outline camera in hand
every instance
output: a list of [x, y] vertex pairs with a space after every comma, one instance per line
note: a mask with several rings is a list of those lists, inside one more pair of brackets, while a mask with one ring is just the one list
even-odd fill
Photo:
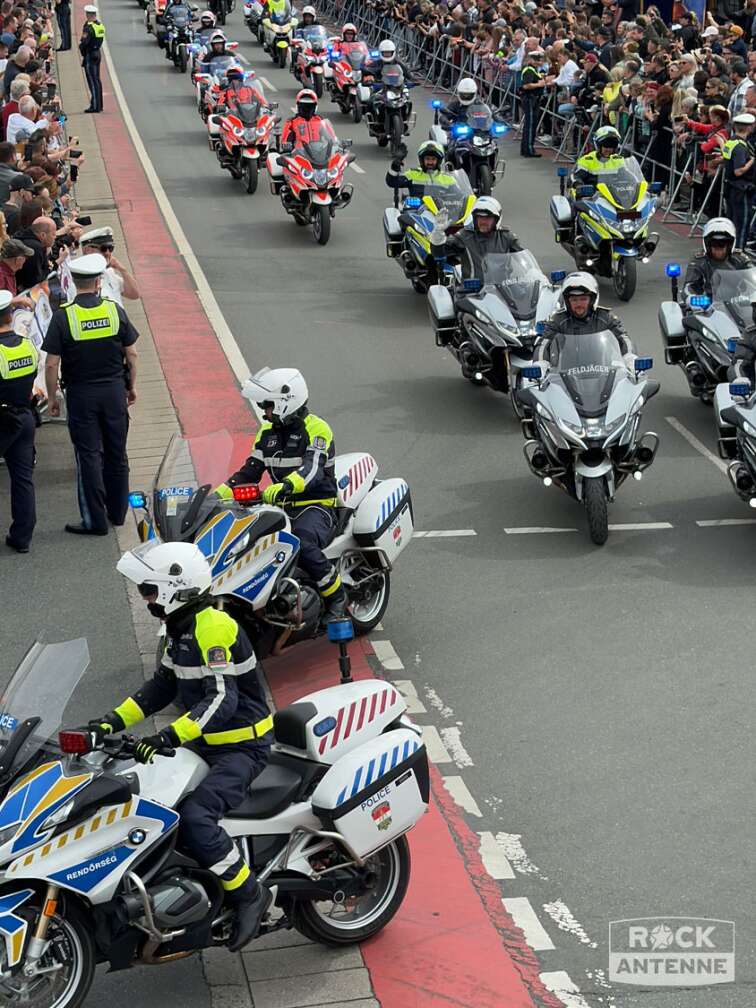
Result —
[[92, 225], [92, 220], [91, 216], [87, 215], [85, 216], [80, 216], [76, 218], [76, 223], [80, 226], [84, 227]]

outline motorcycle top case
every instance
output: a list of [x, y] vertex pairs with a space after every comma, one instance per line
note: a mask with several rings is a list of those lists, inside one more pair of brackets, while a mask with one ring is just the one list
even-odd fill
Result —
[[411, 829], [427, 810], [429, 798], [429, 772], [427, 755], [424, 744], [412, 730], [403, 728], [388, 732], [361, 745], [331, 768], [318, 785], [311, 799], [313, 810], [327, 829], [337, 831], [358, 856], [365, 857]]
[[359, 682], [330, 687], [305, 696], [274, 714], [274, 733], [278, 748], [319, 763], [333, 764], [367, 740], [382, 732], [405, 712], [406, 704], [401, 694], [388, 683], [378, 680], [365, 680]]
[[378, 483], [366, 496], [355, 513], [353, 535], [359, 545], [365, 547], [376, 547], [382, 549], [391, 563], [410, 541], [414, 528], [412, 504], [409, 486], [400, 478], [393, 478]]
[[362, 501], [373, 485], [378, 471], [378, 466], [374, 458], [366, 453], [350, 453], [337, 456], [335, 460], [335, 476], [337, 484], [337, 495], [340, 506], [355, 509]]

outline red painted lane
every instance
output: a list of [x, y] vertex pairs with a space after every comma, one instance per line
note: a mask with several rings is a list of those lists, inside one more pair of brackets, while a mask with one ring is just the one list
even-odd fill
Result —
[[[433, 798], [429, 812], [411, 833], [412, 881], [401, 910], [383, 933], [361, 946], [376, 996], [384, 1008], [535, 1008], [564, 1008], [561, 1002], [541, 985], [538, 960], [504, 909], [499, 888], [487, 874], [478, 854], [478, 838], [465, 822], [434, 767], [432, 774]], [[277, 708], [308, 693], [337, 683], [339, 675], [335, 652], [331, 644], [321, 640], [280, 658], [266, 662], [266, 676]], [[369, 643], [361, 638], [350, 645], [353, 676], [356, 680], [375, 677], [367, 657], [372, 653]]]

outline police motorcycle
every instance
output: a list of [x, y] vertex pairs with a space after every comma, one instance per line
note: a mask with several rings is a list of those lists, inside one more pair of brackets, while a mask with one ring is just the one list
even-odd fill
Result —
[[[190, 541], [196, 543], [212, 565], [214, 595], [247, 632], [259, 658], [280, 654], [285, 647], [323, 635], [322, 602], [317, 589], [297, 566], [299, 541], [283, 508], [262, 504], [258, 486], [234, 486], [234, 501], [224, 502], [211, 489], [222, 483], [233, 469], [234, 441], [229, 432], [223, 431], [189, 441], [174, 435], [156, 475], [150, 497], [136, 491], [130, 498], [141, 540], [157, 537], [164, 541]], [[395, 561], [412, 539], [413, 515], [409, 486], [402, 478], [377, 479], [378, 465], [370, 454], [357, 452], [337, 456], [335, 464], [338, 521], [334, 539], [323, 552], [338, 566], [347, 598], [347, 609], [358, 634], [368, 633], [382, 618], [389, 602], [391, 572]]]
[[228, 14], [232, 13], [235, 8], [235, 0], [208, 0], [208, 6], [212, 13], [216, 15], [218, 25], [225, 25]]
[[343, 114], [350, 115], [355, 123], [360, 123], [364, 108], [371, 99], [372, 91], [369, 85], [372, 80], [371, 74], [363, 68], [370, 57], [368, 49], [364, 42], [351, 42], [347, 51], [343, 51], [337, 55], [333, 50], [330, 54], [331, 58], [329, 69], [325, 76], [326, 85], [329, 89], [332, 99], [336, 103]]
[[[246, 193], [253, 194], [257, 190], [260, 167], [265, 165], [269, 149], [273, 141], [273, 133], [276, 123], [281, 120], [274, 114], [278, 103], [264, 104], [251, 96], [249, 101], [237, 103], [232, 109], [223, 109], [208, 118], [210, 144], [216, 152], [221, 167], [229, 172], [233, 178], [243, 180]], [[213, 135], [212, 129], [217, 129], [217, 136]]]
[[291, 44], [293, 32], [298, 23], [291, 4], [288, 0], [269, 0], [267, 16], [263, 18], [263, 49], [270, 55], [273, 62], [282, 68], [286, 66], [287, 58]]
[[416, 121], [416, 114], [412, 110], [412, 103], [409, 96], [409, 89], [415, 86], [414, 82], [405, 80], [404, 72], [399, 65], [384, 66], [382, 73], [382, 80], [371, 85], [372, 97], [369, 103], [363, 110], [370, 137], [375, 137], [380, 148], [389, 146], [392, 157], [398, 157], [404, 148], [403, 137], [408, 136]]
[[439, 117], [444, 105], [440, 99], [434, 99], [431, 104], [434, 110], [434, 123], [429, 132], [429, 138], [444, 147], [446, 163], [450, 169], [463, 169], [467, 174], [474, 192], [479, 195], [490, 195], [497, 180], [504, 176], [505, 162], [499, 158], [499, 142], [509, 129], [505, 123], [496, 121], [489, 106], [483, 102], [477, 101], [465, 109], [466, 121], [452, 124], [447, 132], [440, 124]]
[[[200, 63], [200, 67], [209, 66], [207, 70], [198, 69], [192, 74], [196, 89], [198, 114], [206, 124], [210, 116], [216, 112], [218, 98], [225, 89], [227, 82], [226, 74], [229, 68], [238, 66], [238, 58], [230, 52], [220, 57], [214, 58], [210, 64], [204, 64]], [[237, 43], [227, 43], [227, 48], [231, 50], [236, 48]]]
[[440, 214], [447, 236], [456, 233], [468, 222], [475, 199], [468, 177], [462, 170], [450, 172], [455, 180], [454, 186], [424, 185], [424, 196], [405, 196], [400, 202], [399, 191], [394, 190], [394, 206], [384, 209], [383, 222], [387, 256], [395, 259], [416, 292], [426, 294], [432, 285], [453, 283], [454, 276], [453, 268], [438, 261], [432, 254], [430, 236]]
[[544, 486], [555, 485], [585, 507], [591, 541], [599, 546], [608, 539], [608, 503], [614, 500], [617, 490], [629, 476], [639, 480], [654, 460], [660, 439], [654, 432], [639, 433], [645, 403], [659, 391], [659, 383], [643, 376], [653, 365], [652, 358], [634, 357], [631, 374], [615, 335], [609, 330], [593, 334], [559, 335], [551, 346], [551, 360], [520, 369], [524, 387], [517, 395], [526, 414], [521, 426], [527, 439], [523, 449], [528, 466]]
[[182, 74], [187, 70], [189, 55], [188, 48], [192, 41], [192, 24], [197, 21], [196, 8], [189, 5], [173, 5], [170, 18], [166, 18], [165, 55]]
[[313, 89], [318, 98], [322, 97], [324, 90], [324, 79], [329, 60], [328, 51], [329, 35], [322, 25], [314, 24], [301, 29], [302, 35], [292, 40], [292, 60], [291, 65], [292, 73], [302, 86]]
[[629, 301], [635, 292], [637, 281], [637, 262], [647, 263], [655, 250], [660, 235], [647, 231], [657, 207], [656, 194], [661, 191], [662, 183], [647, 183], [636, 159], [630, 156], [617, 171], [604, 173], [597, 185], [576, 185], [572, 200], [565, 195], [568, 168], [559, 168], [560, 194], [550, 199], [550, 218], [555, 234], [555, 239], [574, 259], [577, 269], [612, 279], [615, 293], [620, 300]]
[[756, 300], [756, 268], [714, 270], [711, 281], [712, 295], [689, 295], [685, 301], [685, 312], [679, 301], [678, 279], [682, 269], [678, 263], [669, 263], [664, 269], [671, 282], [672, 301], [661, 302], [658, 318], [665, 348], [665, 363], [680, 366], [685, 375], [692, 395], [706, 404], [712, 403], [718, 384], [727, 382], [727, 374], [737, 342], [744, 331], [753, 324], [752, 307]]
[[756, 508], [756, 401], [750, 381], [737, 378], [733, 381], [720, 384], [716, 387], [714, 402], [718, 434], [718, 449], [720, 457], [729, 461], [727, 475], [737, 496], [752, 508]]
[[428, 308], [437, 346], [446, 346], [461, 366], [463, 376], [474, 384], [488, 385], [495, 390], [509, 395], [516, 415], [521, 418], [522, 413], [516, 393], [521, 385], [520, 370], [531, 365], [535, 339], [542, 333], [544, 323], [557, 309], [560, 284], [566, 274], [554, 271], [548, 279], [530, 251], [502, 254], [490, 254], [483, 260], [483, 277], [466, 279], [454, 286], [432, 285], [428, 292]]
[[244, 20], [252, 35], [256, 37], [261, 45], [263, 41], [263, 29], [262, 22], [265, 15], [264, 8], [260, 0], [247, 0], [244, 4]]
[[157, 43], [160, 48], [164, 47], [167, 30], [164, 21], [164, 15], [167, 4], [167, 0], [149, 0], [145, 9], [145, 14], [144, 21], [146, 30], [148, 34], [154, 34]]
[[[207, 777], [208, 764], [188, 748], [162, 749], [150, 765], [134, 761], [135, 739], [128, 735], [110, 736], [100, 743], [88, 729], [59, 730], [68, 705], [72, 722], [80, 718], [89, 654], [86, 639], [31, 646], [0, 698], [0, 1000], [6, 1008], [78, 1008], [86, 1001], [97, 965], [107, 965], [110, 972], [174, 962], [208, 948], [226, 946], [233, 926], [233, 911], [224, 907], [220, 879], [177, 849], [181, 801]], [[275, 740], [267, 767], [251, 784], [245, 800], [221, 822], [274, 898], [282, 916], [263, 920], [260, 936], [291, 927], [310, 940], [332, 946], [358, 943], [382, 931], [402, 904], [411, 875], [407, 834], [428, 809], [429, 767], [421, 731], [410, 722], [402, 695], [383, 680], [350, 681], [347, 658], [340, 684], [311, 693], [273, 715]], [[348, 620], [337, 622], [331, 637], [349, 636]]]

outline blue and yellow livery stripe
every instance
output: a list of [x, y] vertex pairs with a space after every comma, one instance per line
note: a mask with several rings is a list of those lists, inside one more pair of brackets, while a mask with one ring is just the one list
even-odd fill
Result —
[[12, 968], [18, 964], [21, 958], [28, 926], [27, 921], [15, 912], [35, 893], [31, 888], [0, 896], [0, 934], [5, 937], [8, 962], [7, 967]]

